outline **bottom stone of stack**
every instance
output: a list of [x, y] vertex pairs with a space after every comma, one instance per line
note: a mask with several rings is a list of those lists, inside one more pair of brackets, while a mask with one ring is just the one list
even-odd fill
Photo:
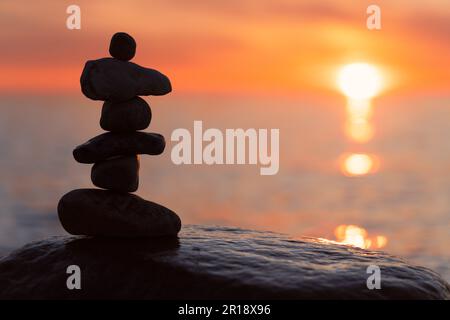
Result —
[[134, 192], [138, 189], [139, 181], [139, 158], [136, 154], [131, 156], [121, 156], [95, 163], [91, 171], [91, 179], [94, 185], [100, 188], [122, 192]]
[[58, 207], [58, 215], [63, 228], [69, 233], [75, 235], [104, 236], [129, 237], [146, 237], [169, 236], [176, 236], [181, 228], [181, 221], [177, 214], [165, 207], [156, 203], [142, 199], [137, 195], [106, 190], [94, 189], [76, 189], [64, 195], [59, 202]]

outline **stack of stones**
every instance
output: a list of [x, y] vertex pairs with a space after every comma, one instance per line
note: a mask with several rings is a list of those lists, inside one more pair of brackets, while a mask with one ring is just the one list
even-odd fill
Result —
[[80, 81], [82, 92], [90, 99], [104, 101], [99, 125], [108, 133], [101, 134], [74, 148], [73, 155], [76, 161], [86, 164], [93, 164], [91, 175], [92, 184], [103, 189], [79, 189], [71, 191], [62, 197], [58, 205], [58, 215], [64, 229], [71, 234], [95, 236], [132, 237], [176, 236], [181, 227], [181, 221], [176, 213], [156, 203], [145, 200], [131, 193], [138, 189], [139, 179], [139, 154], [158, 155], [164, 151], [165, 145], [164, 137], [160, 134], [141, 132], [149, 126], [152, 114], [149, 104], [138, 96], [163, 95], [171, 92], [171, 84], [168, 78], [158, 71], [142, 67], [129, 61], [135, 56], [136, 42], [131, 36], [125, 33], [116, 33], [111, 40], [109, 51], [112, 57], [89, 61], [85, 65]]

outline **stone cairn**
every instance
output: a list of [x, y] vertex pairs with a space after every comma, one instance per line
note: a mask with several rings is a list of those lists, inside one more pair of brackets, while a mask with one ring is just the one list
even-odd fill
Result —
[[90, 99], [104, 101], [99, 125], [108, 133], [103, 133], [76, 147], [72, 153], [78, 163], [92, 164], [91, 179], [94, 185], [103, 189], [76, 189], [64, 195], [58, 203], [58, 214], [61, 224], [68, 233], [76, 235], [123, 237], [141, 237], [176, 236], [181, 227], [181, 221], [176, 213], [156, 203], [145, 200], [131, 193], [138, 189], [139, 179], [139, 154], [158, 155], [164, 151], [165, 139], [161, 134], [141, 132], [149, 126], [152, 116], [150, 106], [140, 96], [168, 94], [172, 90], [170, 80], [164, 75], [156, 70], [145, 68], [131, 62], [136, 50], [136, 41], [127, 33], [115, 33], [111, 40], [109, 50], [112, 57], [89, 61], [85, 64], [80, 81], [83, 94]]

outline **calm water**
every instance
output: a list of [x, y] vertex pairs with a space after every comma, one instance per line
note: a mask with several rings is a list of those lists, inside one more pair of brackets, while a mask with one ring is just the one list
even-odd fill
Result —
[[[138, 195], [165, 204], [180, 214], [184, 223], [217, 224], [278, 231], [294, 235], [307, 235], [334, 239], [333, 231], [339, 224], [353, 224], [366, 228], [370, 234], [384, 234], [389, 241], [385, 251], [401, 256], [414, 263], [427, 266], [440, 273], [449, 281], [450, 231], [450, 98], [415, 97], [408, 100], [379, 99], [374, 102], [373, 124], [376, 130], [374, 138], [366, 144], [351, 143], [343, 132], [345, 117], [345, 99], [330, 102], [301, 99], [287, 101], [274, 98], [261, 100], [184, 97], [172, 96], [148, 99], [154, 112], [150, 130], [163, 133], [169, 141], [172, 130], [179, 128], [192, 128], [193, 120], [203, 120], [204, 128], [280, 128], [280, 170], [277, 176], [260, 176], [258, 166], [175, 166], [170, 160], [170, 140], [164, 155], [157, 157], [141, 156], [141, 183]], [[59, 225], [56, 214], [56, 204], [64, 193], [76, 188], [90, 187], [90, 166], [76, 163], [71, 156], [72, 148], [102, 131], [98, 124], [101, 104], [83, 98], [55, 97], [0, 98], [0, 255], [33, 240], [64, 232]], [[338, 160], [344, 152], [362, 152], [376, 155], [380, 162], [377, 173], [361, 177], [347, 177], [340, 172]]]

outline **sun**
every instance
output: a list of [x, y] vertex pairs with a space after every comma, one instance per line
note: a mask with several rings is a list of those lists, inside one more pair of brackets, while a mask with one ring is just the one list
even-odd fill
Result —
[[374, 97], [379, 93], [381, 84], [381, 76], [376, 67], [366, 63], [355, 63], [344, 66], [340, 70], [338, 76], [338, 84], [342, 92], [349, 98], [357, 100], [366, 100]]

